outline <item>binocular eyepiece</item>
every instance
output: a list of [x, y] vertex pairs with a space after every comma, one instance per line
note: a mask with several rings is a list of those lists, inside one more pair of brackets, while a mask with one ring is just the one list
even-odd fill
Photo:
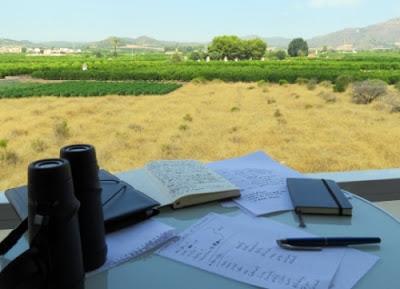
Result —
[[36, 247], [45, 261], [48, 278], [48, 289], [84, 289], [84, 276], [86, 272], [96, 269], [103, 265], [106, 261], [107, 249], [105, 238], [104, 220], [101, 199], [101, 190], [95, 148], [90, 145], [73, 145], [62, 148], [60, 152], [60, 159], [50, 159], [33, 162], [28, 169], [28, 231], [30, 247]]

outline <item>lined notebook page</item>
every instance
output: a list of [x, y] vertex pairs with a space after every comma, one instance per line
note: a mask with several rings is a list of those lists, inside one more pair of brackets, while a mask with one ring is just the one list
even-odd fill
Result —
[[135, 225], [107, 235], [106, 240], [108, 248], [107, 260], [105, 264], [99, 269], [89, 273], [91, 275], [108, 270], [120, 264], [128, 261], [140, 255], [156, 248], [160, 246], [177, 235], [175, 229], [158, 221], [150, 219]]
[[167, 189], [173, 201], [181, 197], [190, 194], [210, 193], [238, 189], [221, 176], [208, 169], [201, 162], [192, 160], [163, 160], [159, 161], [153, 161], [146, 165], [146, 169]]

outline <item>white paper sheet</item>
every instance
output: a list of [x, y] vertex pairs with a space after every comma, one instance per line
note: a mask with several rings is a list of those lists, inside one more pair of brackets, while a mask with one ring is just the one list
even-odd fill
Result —
[[208, 215], [179, 235], [180, 239], [175, 239], [160, 249], [157, 253], [162, 256], [215, 273], [239, 281], [264, 288], [275, 289], [299, 288], [316, 289], [328, 289], [334, 276], [338, 269], [344, 253], [344, 249], [331, 249], [318, 252], [289, 251], [279, 248], [276, 243], [277, 239], [288, 236], [288, 227], [275, 222], [265, 222], [260, 230], [259, 226], [249, 226], [248, 216], [239, 222], [235, 219], [212, 213]]
[[[377, 256], [354, 249], [350, 248], [345, 248], [345, 254], [338, 270], [333, 280], [330, 289], [352, 289], [360, 279], [376, 264], [379, 259]], [[231, 218], [233, 218], [237, 222], [243, 222], [248, 226], [254, 226], [259, 230], [263, 230], [265, 222], [271, 222], [263, 218], [259, 218], [247, 216], [241, 214]], [[300, 238], [305, 237], [312, 237], [315, 236], [302, 230], [295, 229], [291, 227], [282, 224], [280, 227], [282, 228], [286, 227], [286, 231], [282, 237], [283, 238], [296, 237]]]
[[108, 270], [132, 259], [149, 251], [157, 248], [177, 235], [175, 229], [158, 221], [151, 219], [107, 235], [106, 238], [106, 242], [108, 247], [107, 262], [99, 269], [89, 273], [89, 276], [98, 273]]
[[349, 248], [345, 250], [345, 255], [343, 259], [339, 269], [336, 275], [333, 280], [331, 289], [350, 289], [354, 287], [357, 283], [378, 261], [380, 257], [354, 249]]
[[263, 152], [258, 152], [242, 157], [210, 163], [207, 166], [226, 178], [233, 184], [240, 188], [241, 192], [241, 197], [233, 200], [240, 206], [256, 216], [264, 215], [269, 213], [292, 210], [293, 208], [287, 188], [286, 179], [292, 177], [304, 177], [299, 173], [278, 163], [269, 157]]

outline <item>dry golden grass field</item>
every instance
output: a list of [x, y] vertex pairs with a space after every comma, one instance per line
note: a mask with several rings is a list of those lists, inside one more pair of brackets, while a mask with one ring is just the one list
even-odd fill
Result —
[[245, 83], [230, 84], [218, 82], [211, 82], [206, 84], [186, 84], [180, 89], [168, 95], [160, 96], [113, 96], [89, 98], [62, 98], [50, 97], [0, 100], [0, 139], [8, 140], [7, 148], [0, 148], [0, 190], [26, 183], [26, 166], [33, 160], [58, 156], [59, 149], [62, 145], [77, 143], [90, 143], [96, 146], [101, 167], [116, 172], [138, 167], [153, 159], [196, 159], [208, 161], [238, 156], [258, 150], [263, 150], [281, 162], [302, 172], [332, 171], [400, 167], [400, 113], [390, 113], [383, 103], [378, 102], [368, 105], [351, 104], [350, 92], [334, 94], [331, 87], [318, 86], [315, 90], [308, 90], [306, 86], [294, 85], [261, 85]]

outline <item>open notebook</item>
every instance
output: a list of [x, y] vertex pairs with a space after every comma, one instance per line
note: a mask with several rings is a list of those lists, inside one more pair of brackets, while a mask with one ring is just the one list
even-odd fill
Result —
[[148, 163], [145, 167], [146, 174], [150, 177], [158, 189], [152, 193], [146, 192], [150, 197], [159, 202], [162, 206], [171, 205], [175, 208], [180, 208], [203, 203], [240, 196], [240, 190], [224, 178], [206, 167], [205, 165], [198, 161], [190, 160], [161, 160]]

